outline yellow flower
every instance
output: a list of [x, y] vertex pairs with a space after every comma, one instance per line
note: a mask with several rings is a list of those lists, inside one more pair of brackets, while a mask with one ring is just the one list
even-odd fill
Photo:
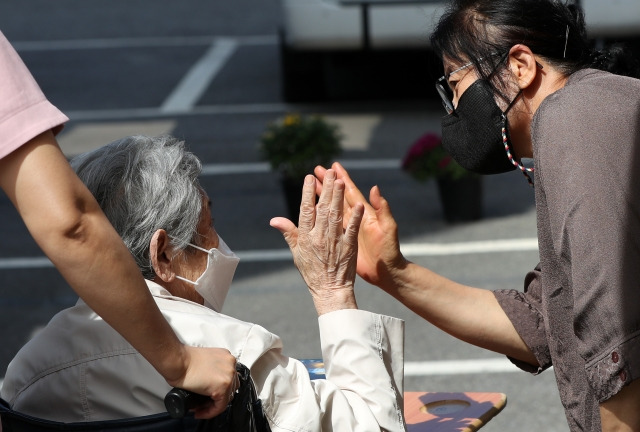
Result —
[[283, 121], [284, 126], [291, 126], [300, 122], [300, 116], [297, 114], [290, 114], [286, 115]]

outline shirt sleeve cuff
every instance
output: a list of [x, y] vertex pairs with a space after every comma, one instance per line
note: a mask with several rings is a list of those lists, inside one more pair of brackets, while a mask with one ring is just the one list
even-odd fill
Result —
[[0, 146], [0, 158], [3, 158], [35, 137], [44, 132], [51, 129], [55, 135], [62, 129], [63, 124], [69, 120], [67, 116], [45, 99], [42, 100], [12, 115], [11, 119], [6, 119], [0, 123], [0, 135], [5, 140], [2, 146]]
[[551, 366], [552, 363], [545, 330], [543, 317], [528, 300], [525, 293], [515, 290], [501, 290], [494, 292], [496, 299], [514, 326], [519, 335], [532, 352], [537, 360], [539, 366], [535, 366], [509, 357], [510, 361], [519, 368], [523, 370], [534, 374], [538, 374]]
[[637, 332], [628, 339], [609, 350], [601, 356], [586, 364], [586, 371], [590, 384], [594, 390], [599, 402], [603, 402], [614, 396], [624, 387], [639, 377], [640, 373], [640, 332]]

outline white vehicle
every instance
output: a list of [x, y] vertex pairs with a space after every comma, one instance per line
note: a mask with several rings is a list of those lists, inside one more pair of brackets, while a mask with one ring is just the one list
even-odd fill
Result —
[[[331, 91], [329, 84], [334, 85], [345, 79], [340, 70], [360, 67], [364, 71], [374, 71], [381, 63], [369, 63], [374, 52], [378, 56], [389, 56], [387, 63], [400, 59], [392, 52], [415, 51], [426, 60], [431, 33], [447, 4], [447, 0], [282, 0], [283, 12], [283, 25], [280, 36], [283, 92], [285, 100], [293, 101], [326, 96]], [[590, 36], [595, 38], [640, 36], [640, 0], [578, 0], [585, 12], [587, 28]], [[372, 78], [371, 73], [361, 72], [342, 84], [343, 89]]]
[[580, 4], [585, 12], [585, 19], [588, 33], [591, 38], [619, 38], [638, 37], [640, 34], [640, 0], [580, 0]]
[[312, 50], [347, 50], [422, 47], [428, 46], [430, 35], [446, 5], [446, 1], [440, 0], [283, 0], [285, 43], [289, 48], [297, 51]]

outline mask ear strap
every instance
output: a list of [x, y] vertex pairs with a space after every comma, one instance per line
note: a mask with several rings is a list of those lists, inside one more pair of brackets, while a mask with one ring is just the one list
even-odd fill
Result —
[[[208, 250], [191, 243], [187, 243], [187, 245], [203, 252], [207, 253], [211, 252]], [[169, 235], [168, 237], [171, 239], [177, 239], [174, 237]]]
[[[506, 115], [513, 106], [518, 99], [522, 93], [522, 89], [520, 89], [514, 98], [509, 104], [505, 110], [503, 114], [503, 118]], [[506, 121], [506, 117], [505, 117], [505, 121]]]
[[187, 282], [193, 285], [197, 285], [197, 283], [186, 278], [176, 275], [175, 274], [175, 278], [182, 281]]
[[[511, 163], [522, 172], [531, 187], [534, 187], [534, 183], [529, 174], [534, 172], [534, 168], [529, 168], [525, 167], [516, 160], [511, 153], [506, 131], [506, 123], [507, 121], [506, 112], [502, 114], [502, 122], [503, 120], [501, 131], [503, 140], [503, 144], [508, 158]], [[513, 105], [513, 101], [507, 109], [507, 111]]]
[[208, 254], [210, 251], [201, 247], [198, 246], [191, 243], [188, 243], [188, 245], [196, 249]]

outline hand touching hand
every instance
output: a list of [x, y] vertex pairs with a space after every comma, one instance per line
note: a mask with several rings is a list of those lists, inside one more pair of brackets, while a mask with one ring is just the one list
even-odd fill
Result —
[[364, 205], [365, 210], [358, 236], [358, 247], [357, 274], [366, 281], [379, 287], [393, 294], [398, 285], [394, 279], [397, 272], [406, 268], [408, 262], [400, 252], [397, 224], [392, 215], [388, 202], [381, 196], [379, 188], [375, 186], [370, 190], [369, 204], [343, 167], [337, 162], [332, 165], [332, 170], [327, 170], [321, 166], [315, 168], [315, 173], [320, 182], [316, 187], [318, 192], [327, 179], [330, 171], [335, 171], [338, 179], [343, 181], [345, 185], [344, 200], [344, 218], [349, 217], [356, 205]]
[[306, 177], [303, 189], [298, 229], [290, 220], [283, 218], [273, 218], [270, 225], [281, 231], [293, 254], [294, 262], [308, 286], [319, 315], [336, 310], [357, 308], [353, 287], [355, 281], [358, 244], [358, 232], [363, 213], [362, 203], [351, 206], [349, 222], [343, 222], [344, 182], [336, 179], [335, 171], [329, 170], [325, 175], [318, 202], [315, 206], [316, 180], [311, 174]]

